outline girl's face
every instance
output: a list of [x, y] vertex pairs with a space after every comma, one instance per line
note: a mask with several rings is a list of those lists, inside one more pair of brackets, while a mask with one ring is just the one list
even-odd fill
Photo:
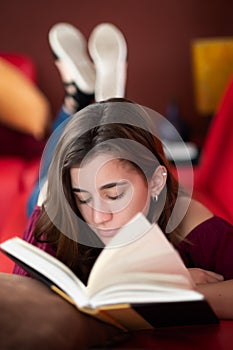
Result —
[[117, 232], [117, 231], [139, 212], [142, 212], [145, 216], [148, 214], [150, 202], [150, 195], [148, 191], [148, 183], [141, 173], [128, 162], [124, 161], [104, 155], [99, 155], [79, 168], [74, 168], [70, 169], [72, 188], [75, 197], [77, 206], [84, 219], [101, 240], [106, 245]]

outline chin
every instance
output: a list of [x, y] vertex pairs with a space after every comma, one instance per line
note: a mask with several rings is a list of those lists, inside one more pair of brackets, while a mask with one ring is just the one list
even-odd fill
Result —
[[114, 238], [112, 237], [99, 237], [102, 242], [105, 246], [109, 244], [108, 243]]

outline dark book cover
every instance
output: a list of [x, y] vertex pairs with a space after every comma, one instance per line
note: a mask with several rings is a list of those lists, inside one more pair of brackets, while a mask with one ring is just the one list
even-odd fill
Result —
[[131, 307], [145, 319], [149, 323], [155, 328], [160, 327], [192, 325], [203, 324], [215, 324], [219, 322], [219, 321], [216, 315], [205, 299], [201, 300], [172, 302], [161, 302], [150, 304], [142, 304], [132, 305]]

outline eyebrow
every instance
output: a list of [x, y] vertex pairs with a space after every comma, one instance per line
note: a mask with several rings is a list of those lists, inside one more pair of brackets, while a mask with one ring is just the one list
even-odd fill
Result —
[[[127, 184], [127, 181], [121, 181], [119, 182], [114, 182], [106, 184], [100, 187], [100, 190], [109, 189], [110, 189], [117, 186], [123, 186]], [[83, 192], [88, 193], [88, 191], [78, 188], [73, 187], [72, 190], [73, 192], [77, 192], [78, 193]]]

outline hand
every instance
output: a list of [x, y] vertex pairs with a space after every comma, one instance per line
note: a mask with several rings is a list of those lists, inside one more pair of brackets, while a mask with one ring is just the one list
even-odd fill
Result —
[[196, 285], [201, 284], [215, 283], [220, 282], [224, 280], [224, 277], [221, 275], [214, 272], [198, 268], [190, 268], [188, 269], [191, 276]]

